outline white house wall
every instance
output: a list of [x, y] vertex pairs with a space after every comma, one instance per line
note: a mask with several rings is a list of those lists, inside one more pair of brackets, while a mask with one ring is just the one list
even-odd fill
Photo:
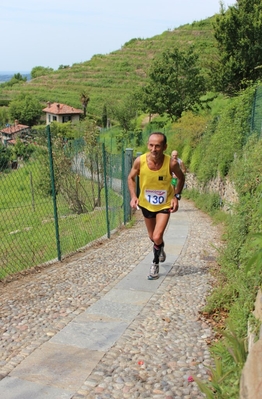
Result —
[[[46, 113], [46, 125], [48, 125], [52, 122], [54, 121], [53, 119], [54, 115], [57, 119], [55, 120], [60, 123], [63, 123], [63, 116], [65, 115], [56, 115], [48, 113]], [[74, 123], [78, 122], [79, 120], [79, 115], [70, 115], [71, 117], [71, 122]]]

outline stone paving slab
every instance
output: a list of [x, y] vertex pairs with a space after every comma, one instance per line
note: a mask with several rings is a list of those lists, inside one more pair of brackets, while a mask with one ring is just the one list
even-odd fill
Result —
[[144, 306], [148, 301], [152, 295], [152, 293], [151, 292], [147, 292], [132, 290], [127, 290], [121, 289], [116, 287], [116, 288], [111, 289], [107, 294], [106, 293], [103, 299], [107, 301], [111, 301], [112, 303], [116, 302], [120, 302], [121, 304], [128, 303], [135, 305], [142, 306]]
[[[127, 277], [130, 276], [142, 279], [143, 280], [147, 283], [147, 276], [149, 272], [149, 269], [153, 259], [153, 254], [151, 251], [150, 253], [146, 255], [143, 259], [142, 258], [137, 266], [130, 271]], [[176, 243], [174, 243], [168, 246], [170, 246], [170, 250], [171, 251], [166, 254], [166, 260], [164, 263], [160, 263], [160, 272], [162, 267], [163, 272], [169, 273], [168, 272], [173, 265], [179, 255], [179, 254], [182, 248], [180, 244], [176, 246]], [[144, 291], [148, 291], [147, 290], [151, 291], [150, 285], [146, 284]], [[125, 281], [125, 278], [123, 278], [122, 281]], [[165, 249], [166, 251], [166, 247], [165, 245]], [[184, 240], [185, 242], [185, 237]]]
[[41, 384], [71, 391], [75, 391], [84, 380], [90, 373], [94, 367], [104, 354], [103, 351], [92, 350], [77, 346], [49, 341], [36, 350], [30, 355], [19, 365], [15, 369], [10, 375], [21, 380], [29, 381]]
[[2, 399], [72, 399], [73, 392], [69, 390], [64, 390], [50, 386], [38, 384], [14, 377], [6, 377], [4, 380], [0, 381], [0, 390]]
[[[121, 289], [137, 291], [150, 292], [154, 293], [162, 283], [164, 279], [172, 267], [171, 261], [167, 261], [163, 264], [160, 264], [159, 279], [155, 280], [148, 281], [147, 276], [149, 272], [149, 266], [151, 262], [152, 254], [150, 254], [145, 260], [141, 262], [140, 267], [140, 271], [137, 267], [133, 270], [123, 279], [116, 285], [116, 288]], [[173, 257], [174, 261], [175, 261], [176, 257]], [[172, 259], [172, 256], [169, 257]]]
[[103, 299], [98, 301], [84, 313], [89, 314], [97, 314], [103, 316], [101, 317], [107, 316], [113, 318], [131, 322], [138, 314], [142, 307], [137, 305], [126, 303], [121, 303], [121, 291], [119, 291], [118, 300], [117, 302], [110, 301]]
[[78, 322], [74, 320], [52, 338], [51, 338], [50, 342], [55, 343], [59, 343], [67, 345], [72, 345], [81, 348], [85, 348], [96, 351], [106, 351], [113, 345], [122, 334], [128, 326], [129, 322], [122, 321], [113, 319], [109, 320], [101, 317], [99, 321], [92, 321], [92, 315], [84, 314], [82, 318], [86, 317], [86, 321]]

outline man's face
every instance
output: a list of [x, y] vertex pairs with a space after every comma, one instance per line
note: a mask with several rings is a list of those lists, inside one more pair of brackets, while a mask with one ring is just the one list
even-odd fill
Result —
[[153, 157], [156, 158], [162, 156], [164, 150], [166, 149], [167, 145], [163, 143], [163, 137], [160, 135], [154, 135], [154, 134], [150, 136], [148, 142], [148, 149]]
[[177, 159], [178, 158], [178, 154], [177, 151], [173, 151], [171, 155], [173, 159]]

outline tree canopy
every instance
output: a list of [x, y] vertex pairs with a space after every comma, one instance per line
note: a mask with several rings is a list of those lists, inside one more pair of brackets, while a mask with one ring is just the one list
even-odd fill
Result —
[[129, 131], [134, 129], [135, 125], [135, 121], [134, 120], [136, 116], [137, 112], [137, 104], [134, 96], [132, 95], [128, 95], [120, 102], [111, 106], [111, 112], [114, 117], [119, 123], [120, 126], [125, 134]]
[[249, 81], [256, 81], [262, 77], [262, 4], [261, 0], [238, 0], [234, 6], [230, 6], [226, 12], [222, 5], [220, 14], [216, 15], [216, 20], [214, 24], [214, 34], [217, 41], [220, 57], [215, 66], [215, 73], [213, 76], [213, 80], [216, 90], [225, 92], [229, 94], [233, 94], [243, 88], [247, 87]]
[[37, 67], [32, 68], [31, 73], [30, 72], [32, 78], [36, 78], [42, 76], [47, 75], [55, 70], [52, 69], [54, 68], [39, 66], [35, 66]]
[[27, 81], [27, 77], [25, 76], [23, 77], [21, 73], [18, 73], [14, 74], [10, 80], [4, 83], [2, 83], [2, 86], [5, 87], [10, 87], [14, 85], [19, 83], [23, 83]]
[[10, 102], [9, 109], [9, 113], [12, 120], [18, 120], [22, 124], [28, 125], [30, 127], [38, 123], [42, 114], [42, 106], [40, 102], [34, 97], [28, 94], [24, 96], [24, 94], [20, 94], [17, 98]]
[[201, 73], [201, 71], [197, 64], [198, 56], [194, 51], [194, 47], [190, 47], [188, 51], [181, 51], [177, 48], [165, 50], [159, 57], [155, 59], [149, 71], [149, 79], [147, 84], [141, 89], [140, 98], [142, 110], [149, 113], [157, 113], [161, 115], [167, 113], [172, 121], [180, 117], [183, 111], [193, 109], [195, 104], [198, 103], [201, 96], [205, 91], [205, 80]]

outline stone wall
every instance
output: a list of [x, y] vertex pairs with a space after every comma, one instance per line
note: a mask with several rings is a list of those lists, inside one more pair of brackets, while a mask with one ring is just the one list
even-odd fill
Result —
[[232, 205], [238, 201], [238, 196], [233, 183], [227, 178], [223, 178], [217, 177], [213, 179], [204, 185], [198, 182], [195, 175], [192, 173], [186, 173], [186, 187], [190, 189], [194, 188], [201, 192], [216, 193], [220, 196], [223, 206], [223, 211], [231, 211]]

